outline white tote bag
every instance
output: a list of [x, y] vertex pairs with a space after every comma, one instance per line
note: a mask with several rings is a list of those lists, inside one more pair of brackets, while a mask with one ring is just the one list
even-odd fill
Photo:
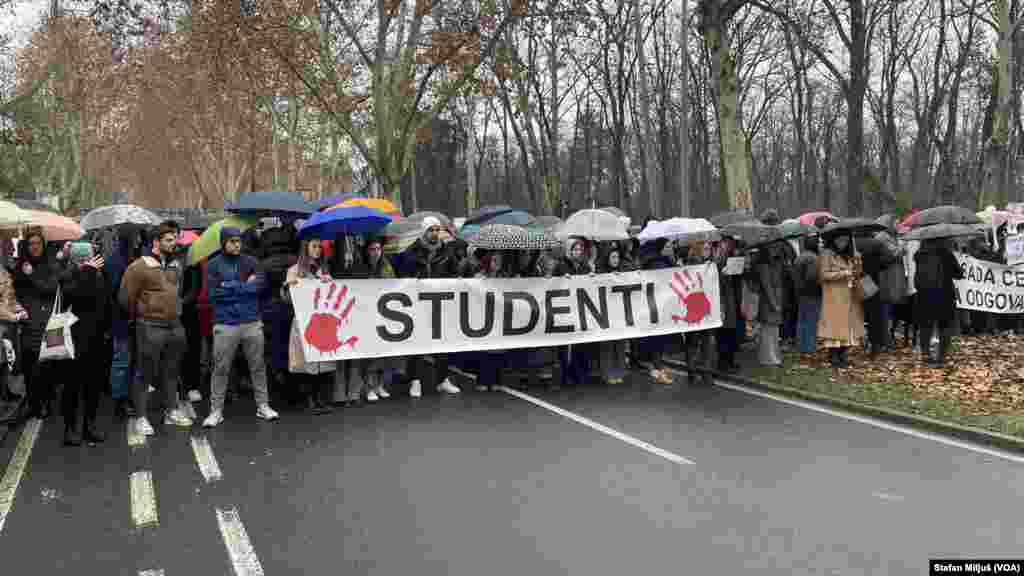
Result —
[[61, 291], [58, 287], [52, 311], [42, 338], [39, 358], [39, 362], [70, 359], [74, 359], [75, 355], [71, 331], [71, 327], [77, 322], [77, 318], [70, 309], [66, 312], [61, 312]]

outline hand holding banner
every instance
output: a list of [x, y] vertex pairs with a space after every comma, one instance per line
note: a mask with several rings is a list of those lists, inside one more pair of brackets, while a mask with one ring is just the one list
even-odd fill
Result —
[[302, 280], [290, 290], [307, 362], [396, 356], [554, 346], [712, 329], [722, 326], [717, 266], [711, 263], [682, 268], [562, 278], [502, 279]]

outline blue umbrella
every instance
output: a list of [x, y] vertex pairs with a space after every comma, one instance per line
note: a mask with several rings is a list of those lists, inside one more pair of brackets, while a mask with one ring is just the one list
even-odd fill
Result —
[[362, 206], [352, 206], [339, 208], [317, 213], [303, 224], [299, 229], [298, 233], [300, 239], [318, 238], [327, 240], [331, 240], [340, 235], [362, 235], [374, 233], [379, 231], [392, 221], [391, 217], [376, 210]]
[[294, 215], [308, 215], [314, 213], [317, 209], [317, 204], [308, 201], [300, 194], [296, 192], [254, 192], [242, 194], [237, 202], [229, 204], [226, 208], [228, 212], [260, 217]]

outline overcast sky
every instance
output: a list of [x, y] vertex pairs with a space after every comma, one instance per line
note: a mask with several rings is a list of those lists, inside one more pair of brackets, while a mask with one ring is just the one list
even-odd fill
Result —
[[16, 47], [20, 47], [27, 41], [29, 33], [35, 24], [39, 22], [41, 16], [47, 9], [49, 2], [45, 0], [13, 0], [13, 10], [6, 10], [0, 11], [0, 30], [7, 32], [13, 31], [14, 40]]

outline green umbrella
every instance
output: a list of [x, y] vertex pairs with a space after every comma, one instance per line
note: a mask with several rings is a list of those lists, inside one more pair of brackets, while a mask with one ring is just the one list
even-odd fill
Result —
[[234, 227], [244, 231], [255, 226], [259, 221], [259, 216], [241, 216], [235, 215], [221, 220], [210, 225], [197, 240], [190, 245], [188, 257], [189, 264], [193, 265], [221, 250], [220, 234], [223, 227]]

